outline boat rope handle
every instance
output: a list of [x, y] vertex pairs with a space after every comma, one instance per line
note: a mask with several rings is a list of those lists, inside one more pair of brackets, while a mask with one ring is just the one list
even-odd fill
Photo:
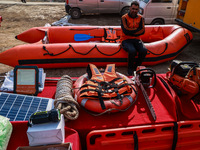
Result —
[[49, 52], [49, 49], [48, 51], [44, 45], [43, 48], [47, 53], [42, 54], [44, 55], [57, 56], [66, 52], [67, 52], [71, 47], [73, 51], [78, 54], [85, 55], [89, 54], [91, 51], [95, 49], [100, 53], [106, 56], [112, 56], [118, 53], [122, 48], [121, 44], [119, 49], [120, 50], [118, 50], [115, 52], [111, 54], [107, 54], [100, 51], [96, 44], [95, 45], [92, 49], [85, 53], [83, 53], [76, 51], [72, 45], [70, 44], [69, 43], [69, 47], [65, 50], [61, 52], [56, 54], [52, 53]]
[[162, 55], [162, 54], [166, 52], [164, 51], [166, 51], [168, 47], [168, 43], [165, 43], [165, 48], [163, 52], [159, 53], [155, 54], [157, 53], [154, 53], [151, 51], [147, 49], [147, 50], [149, 53], [150, 55], [150, 53], [154, 55]]
[[184, 35], [186, 39], [186, 40], [188, 44], [191, 40], [190, 37], [188, 33], [185, 33]]
[[[75, 50], [73, 46], [70, 44], [69, 43], [69, 47], [65, 50], [61, 52], [56, 54], [48, 52], [50, 51], [46, 49], [46, 46], [43, 46], [43, 51], [44, 49], [47, 53], [42, 54], [44, 55], [57, 56], [66, 52], [67, 52], [71, 47], [73, 51], [78, 54], [85, 55], [89, 54], [90, 52], [96, 48], [97, 51], [102, 54], [106, 56], [112, 56], [118, 53], [122, 48], [122, 47], [120, 44], [120, 48], [115, 52], [111, 54], [107, 54], [100, 51], [96, 44], [95, 45], [92, 49], [91, 47], [91, 50], [87, 51], [89, 52], [83, 53], [79, 52]], [[148, 49], [147, 50], [149, 53], [148, 54], [152, 53], [150, 54], [157, 55], [162, 55], [166, 51], [168, 47], [168, 43], [165, 43], [165, 48], [163, 52], [159, 53], [158, 54], [154, 53]]]

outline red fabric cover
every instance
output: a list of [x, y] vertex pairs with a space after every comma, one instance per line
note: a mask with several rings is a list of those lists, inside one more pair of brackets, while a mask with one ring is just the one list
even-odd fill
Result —
[[[29, 122], [25, 121], [11, 121], [13, 128], [12, 134], [10, 140], [8, 144], [7, 150], [15, 150], [19, 147], [25, 146], [29, 146], [29, 143], [28, 138], [26, 132], [28, 128], [27, 123]], [[77, 132], [73, 129], [66, 127], [65, 128], [65, 142], [71, 142], [72, 144], [72, 149], [75, 150], [81, 150], [81, 148], [79, 136]]]

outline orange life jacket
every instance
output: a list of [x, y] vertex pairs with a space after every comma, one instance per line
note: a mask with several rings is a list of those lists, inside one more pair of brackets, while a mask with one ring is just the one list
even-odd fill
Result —
[[80, 91], [80, 97], [85, 98], [95, 99], [99, 99], [103, 110], [105, 107], [103, 101], [104, 99], [108, 100], [109, 99], [113, 99], [113, 98], [121, 100], [125, 95], [129, 95], [132, 93], [132, 89], [130, 84], [124, 79], [120, 78], [118, 78], [115, 72], [115, 64], [111, 64], [107, 65], [105, 72], [104, 71], [103, 76], [101, 73], [95, 65], [91, 64], [89, 64], [88, 69], [88, 75], [90, 79], [88, 80], [81, 86]]
[[117, 35], [117, 31], [111, 28], [112, 29], [105, 29], [105, 35], [102, 39], [103, 42], [107, 42], [116, 43], [120, 41], [120, 39]]
[[[121, 25], [123, 28], [124, 29], [121, 36], [121, 41], [129, 39], [140, 39], [140, 35], [144, 34], [145, 30], [144, 20], [142, 16], [138, 14], [136, 18], [132, 18], [129, 14], [128, 12], [127, 14], [123, 15], [121, 19]], [[126, 33], [126, 35], [124, 32], [132, 33], [133, 35], [131, 37], [131, 35]], [[133, 32], [135, 33], [133, 34], [132, 32]]]

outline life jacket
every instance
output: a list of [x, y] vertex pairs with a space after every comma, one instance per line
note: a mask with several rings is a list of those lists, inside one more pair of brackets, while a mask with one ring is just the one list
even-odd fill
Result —
[[[140, 36], [140, 35], [144, 34], [145, 31], [144, 20], [142, 16], [138, 14], [136, 18], [132, 18], [128, 12], [127, 14], [123, 15], [121, 19], [121, 23], [122, 23], [121, 25], [123, 29], [122, 29], [123, 31], [121, 35], [121, 39], [120, 39], [121, 41], [129, 39], [141, 39]], [[124, 33], [125, 31], [126, 33], [126, 34]], [[130, 36], [133, 35], [135, 36]], [[138, 30], [139, 29], [141, 30]]]
[[86, 81], [80, 88], [80, 97], [83, 98], [87, 98], [97, 100], [97, 98], [100, 102], [102, 109], [106, 109], [106, 107], [104, 103], [104, 100], [115, 99], [117, 99], [122, 102], [123, 97], [131, 94], [133, 90], [131, 86], [127, 81], [126, 79], [121, 78], [117, 77], [117, 75], [115, 71], [115, 64], [111, 64], [107, 65], [107, 66], [104, 73], [102, 75], [101, 73], [95, 65], [91, 64], [90, 63], [87, 69], [89, 80]]
[[117, 31], [115, 29], [109, 28], [110, 29], [105, 29], [105, 33], [103, 38], [102, 39], [103, 43], [104, 42], [116, 43], [120, 41], [120, 39], [117, 35]]

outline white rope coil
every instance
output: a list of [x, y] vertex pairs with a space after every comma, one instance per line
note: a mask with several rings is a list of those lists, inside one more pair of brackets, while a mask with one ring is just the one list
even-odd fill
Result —
[[72, 94], [72, 90], [73, 82], [70, 76], [66, 75], [63, 75], [60, 80], [57, 82], [57, 86], [55, 98], [54, 106], [60, 110], [61, 114], [63, 114], [65, 117], [66, 121], [69, 120], [73, 120], [77, 119], [79, 115], [79, 110], [78, 112], [77, 106], [79, 109], [79, 105], [77, 101], [73, 98]]

